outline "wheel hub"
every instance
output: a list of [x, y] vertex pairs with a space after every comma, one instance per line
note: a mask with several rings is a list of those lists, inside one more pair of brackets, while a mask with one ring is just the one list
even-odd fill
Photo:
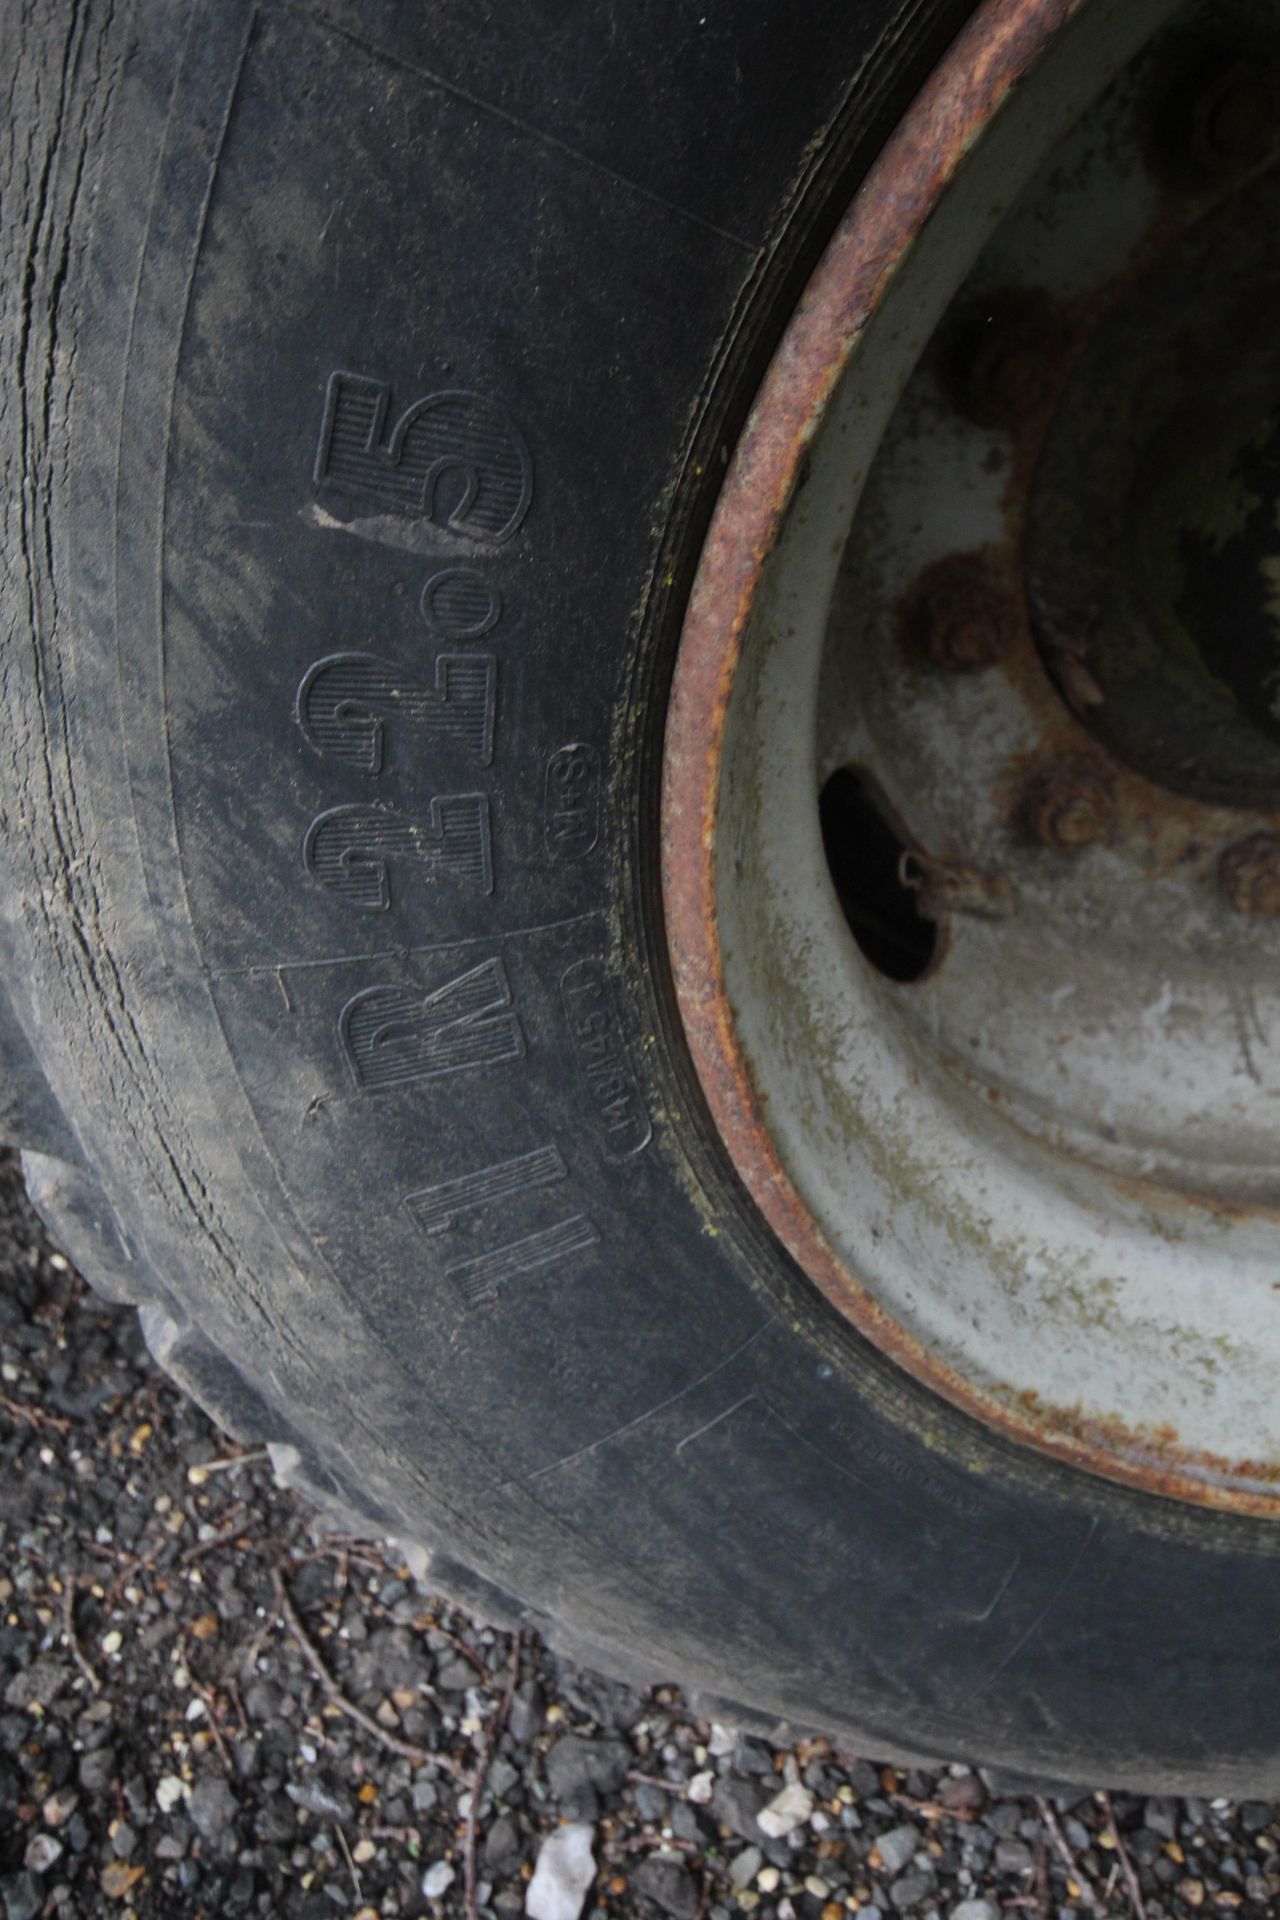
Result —
[[742, 1176], [786, 1245], [848, 1317], [924, 1381], [1017, 1437], [1097, 1470], [1184, 1497], [1272, 1512], [1280, 1479], [1279, 1063], [1275, 917], [1280, 907], [1280, 609], [1275, 103], [1269, 9], [1088, 0], [1078, 8], [995, 0], [976, 16], [856, 199], [790, 326], [731, 467], [689, 608], [671, 705], [664, 800], [664, 878], [676, 989], [710, 1108]]
[[[1023, 558], [1033, 626], [1050, 676], [1092, 734], [1129, 766], [1177, 792], [1237, 807], [1267, 809], [1280, 805], [1280, 593], [1279, 489], [1280, 347], [1274, 323], [1280, 291], [1273, 237], [1280, 229], [1280, 182], [1272, 171], [1223, 197], [1174, 195], [1163, 219], [1181, 228], [1152, 242], [1157, 258], [1088, 332], [1058, 396], [1030, 484]], [[1083, 663], [1088, 680], [1071, 675]]]

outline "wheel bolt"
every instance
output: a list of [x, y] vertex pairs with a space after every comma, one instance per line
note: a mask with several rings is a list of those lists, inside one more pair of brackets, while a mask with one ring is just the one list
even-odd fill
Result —
[[1013, 625], [1008, 602], [986, 562], [978, 555], [951, 555], [925, 570], [912, 593], [909, 627], [914, 644], [934, 666], [950, 671], [965, 673], [980, 671], [1006, 656], [1012, 643]]
[[1197, 165], [1212, 173], [1229, 173], [1261, 163], [1275, 148], [1280, 137], [1280, 85], [1275, 71], [1239, 63], [1216, 75], [1193, 104], [1190, 146]]
[[1026, 813], [1033, 833], [1043, 844], [1060, 852], [1076, 852], [1096, 843], [1111, 829], [1115, 812], [1113, 796], [1108, 784], [1087, 764], [1055, 767], [1033, 784]]
[[1280, 916], [1280, 838], [1273, 834], [1260, 831], [1244, 838], [1225, 849], [1218, 861], [1218, 883], [1224, 898], [1238, 912], [1253, 916]]
[[1044, 410], [1054, 391], [1056, 365], [1065, 338], [1048, 296], [1020, 290], [1011, 290], [993, 295], [979, 310], [970, 313], [954, 338], [951, 365], [953, 397], [960, 410], [979, 425], [1014, 430]]

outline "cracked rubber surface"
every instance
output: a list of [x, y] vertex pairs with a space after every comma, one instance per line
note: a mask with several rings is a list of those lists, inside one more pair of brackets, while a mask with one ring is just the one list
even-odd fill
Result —
[[491, 1618], [535, 1621], [588, 1662], [685, 1678], [723, 1717], [837, 1729], [869, 1751], [960, 1754], [1030, 1775], [1256, 1793], [1274, 1785], [1276, 1538], [1264, 1524], [1180, 1510], [1022, 1455], [917, 1391], [816, 1301], [741, 1195], [707, 1126], [671, 1011], [656, 898], [654, 827], [663, 699], [681, 606], [722, 462], [788, 306], [863, 166], [964, 9], [876, 0], [690, 12], [669, 0], [561, 19], [554, 8], [143, 4], [4, 7], [3, 474], [7, 725], [1, 790], [7, 1118], [45, 1217], [104, 1292], [139, 1304], [153, 1350], [212, 1411], [366, 1526], [423, 1543], [427, 1577]]

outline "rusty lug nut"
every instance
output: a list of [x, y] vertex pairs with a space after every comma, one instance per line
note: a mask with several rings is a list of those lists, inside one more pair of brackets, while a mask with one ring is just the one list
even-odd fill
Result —
[[1260, 831], [1237, 841], [1223, 851], [1218, 862], [1218, 883], [1224, 898], [1238, 912], [1253, 916], [1280, 916], [1280, 838], [1273, 834]]
[[1008, 600], [983, 557], [976, 555], [951, 555], [927, 569], [911, 593], [908, 626], [913, 645], [934, 665], [951, 672], [978, 672], [1005, 657], [1013, 644], [1014, 624]]
[[963, 413], [981, 426], [1015, 430], [1041, 413], [1052, 398], [1056, 380], [1056, 370], [1065, 342], [1064, 329], [1047, 295], [1019, 289], [994, 293], [979, 309], [970, 312], [954, 336], [950, 358], [950, 383], [953, 399]]
[[1028, 799], [1027, 816], [1032, 832], [1046, 846], [1062, 852], [1077, 852], [1100, 841], [1111, 829], [1115, 815], [1114, 798], [1107, 782], [1089, 765], [1063, 765], [1050, 770], [1033, 784]]
[[1071, 649], [1063, 649], [1053, 662], [1054, 678], [1068, 705], [1078, 714], [1084, 714], [1105, 704], [1105, 694], [1096, 677], [1080, 655]]

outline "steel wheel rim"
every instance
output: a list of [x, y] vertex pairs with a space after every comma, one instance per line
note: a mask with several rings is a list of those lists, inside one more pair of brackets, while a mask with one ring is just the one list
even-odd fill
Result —
[[[1068, 1157], [1047, 1180], [1043, 1142], [989, 1110], [937, 1064], [855, 950], [831, 883], [814, 804], [820, 781], [817, 709], [833, 594], [867, 479], [924, 349], [1000, 220], [990, 212], [992, 178], [1027, 180], [1177, 7], [1004, 3], [982, 8], [906, 118], [840, 226], [784, 337], [729, 470], [688, 609], [669, 713], [663, 808], [663, 880], [673, 972], [687, 1034], [712, 1115], [741, 1177], [789, 1251], [856, 1327], [929, 1386], [1016, 1439], [1109, 1476], [1187, 1499], [1271, 1514], [1280, 1477], [1280, 1428], [1267, 1411], [1274, 1358], [1252, 1335], [1274, 1297], [1276, 1235], [1266, 1194], [1244, 1219], [1223, 1198], [1160, 1188], [1160, 1221], [1119, 1164], [1099, 1169]], [[1204, 1280], [1229, 1233], [1234, 1297], [1224, 1308], [1229, 1362], [1210, 1383], [1195, 1373], [1225, 1324], [1208, 1317], [1185, 1373], [1160, 1362], [1134, 1392], [1134, 1355], [1187, 1329], [1161, 1302], [1173, 1235], [1182, 1267]], [[1020, 1363], [996, 1376], [985, 1358], [992, 1339], [1007, 1354], [1022, 1342]], [[974, 1292], [972, 1273], [982, 1261], [1003, 1273], [995, 1294]], [[951, 1260], [950, 1296], [913, 1284], [912, 1275], [943, 1271]], [[1115, 1303], [1096, 1249], [1105, 1241], [1122, 1301]], [[831, 1168], [841, 1154], [859, 1167], [843, 1185]], [[946, 1187], [946, 1205], [909, 1201]], [[843, 1078], [829, 1072], [828, 1054], [842, 1055]]]

